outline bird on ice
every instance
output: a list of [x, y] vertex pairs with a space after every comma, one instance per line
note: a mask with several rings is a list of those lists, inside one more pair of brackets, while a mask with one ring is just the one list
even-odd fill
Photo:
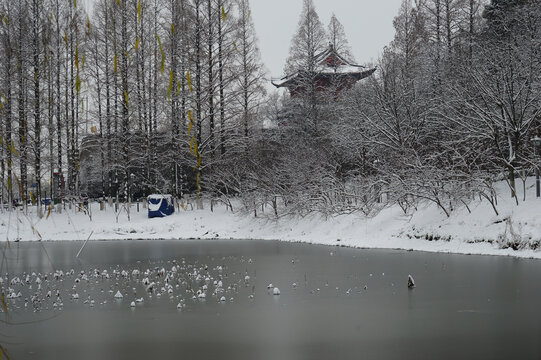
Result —
[[415, 288], [415, 282], [412, 276], [410, 275], [408, 275], [408, 288], [411, 289]]

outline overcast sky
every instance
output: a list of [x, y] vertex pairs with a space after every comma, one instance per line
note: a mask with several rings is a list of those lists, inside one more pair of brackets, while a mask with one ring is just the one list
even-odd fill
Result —
[[[401, 0], [313, 0], [317, 11], [326, 29], [333, 12], [344, 26], [347, 36], [357, 62], [361, 64], [377, 60], [383, 49], [394, 37], [393, 19], [397, 14]], [[300, 14], [302, 10], [302, 0], [251, 0], [253, 18], [259, 40], [262, 58], [272, 77], [280, 77], [289, 51], [291, 40], [297, 28]]]
[[[392, 23], [393, 19], [397, 14], [401, 0], [314, 0], [317, 12], [326, 29], [333, 12], [344, 26], [346, 33], [354, 54], [358, 63], [363, 64], [377, 60], [383, 49], [394, 37], [394, 29]], [[286, 59], [288, 55], [291, 39], [296, 31], [300, 14], [302, 9], [302, 0], [250, 0], [253, 18], [258, 38], [263, 61], [271, 77], [281, 77]], [[83, 0], [89, 9], [93, 0]]]

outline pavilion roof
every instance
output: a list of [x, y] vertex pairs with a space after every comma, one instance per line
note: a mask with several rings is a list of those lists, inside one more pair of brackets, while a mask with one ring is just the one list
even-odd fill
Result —
[[[316, 67], [314, 71], [316, 74], [327, 75], [331, 76], [336, 74], [337, 75], [351, 76], [359, 80], [367, 77], [373, 74], [376, 69], [369, 69], [364, 66], [356, 64], [346, 59], [338, 53], [331, 43], [328, 48], [315, 57]], [[272, 84], [278, 88], [287, 86], [296, 83], [296, 79], [305, 71], [299, 70], [291, 74], [285, 76], [280, 79], [272, 80]]]

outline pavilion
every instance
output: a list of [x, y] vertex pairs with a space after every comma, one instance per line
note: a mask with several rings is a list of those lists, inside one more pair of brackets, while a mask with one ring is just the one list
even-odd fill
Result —
[[349, 89], [357, 82], [372, 75], [376, 70], [376, 68], [367, 68], [361, 65], [355, 64], [347, 60], [337, 52], [332, 44], [329, 44], [328, 49], [317, 55], [315, 59], [316, 66], [314, 71], [299, 70], [278, 80], [273, 80], [272, 83], [276, 88], [287, 88], [293, 97], [306, 93], [306, 87], [315, 84], [316, 92], [325, 92], [331, 90], [337, 95], [343, 91]]

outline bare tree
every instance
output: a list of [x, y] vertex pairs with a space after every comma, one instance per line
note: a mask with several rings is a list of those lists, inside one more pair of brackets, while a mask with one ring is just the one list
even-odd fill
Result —
[[346, 36], [344, 27], [338, 19], [335, 14], [333, 14], [330, 21], [328, 26], [327, 33], [329, 39], [329, 43], [332, 44], [333, 48], [347, 60], [353, 62], [355, 61], [351, 48], [349, 44]]

